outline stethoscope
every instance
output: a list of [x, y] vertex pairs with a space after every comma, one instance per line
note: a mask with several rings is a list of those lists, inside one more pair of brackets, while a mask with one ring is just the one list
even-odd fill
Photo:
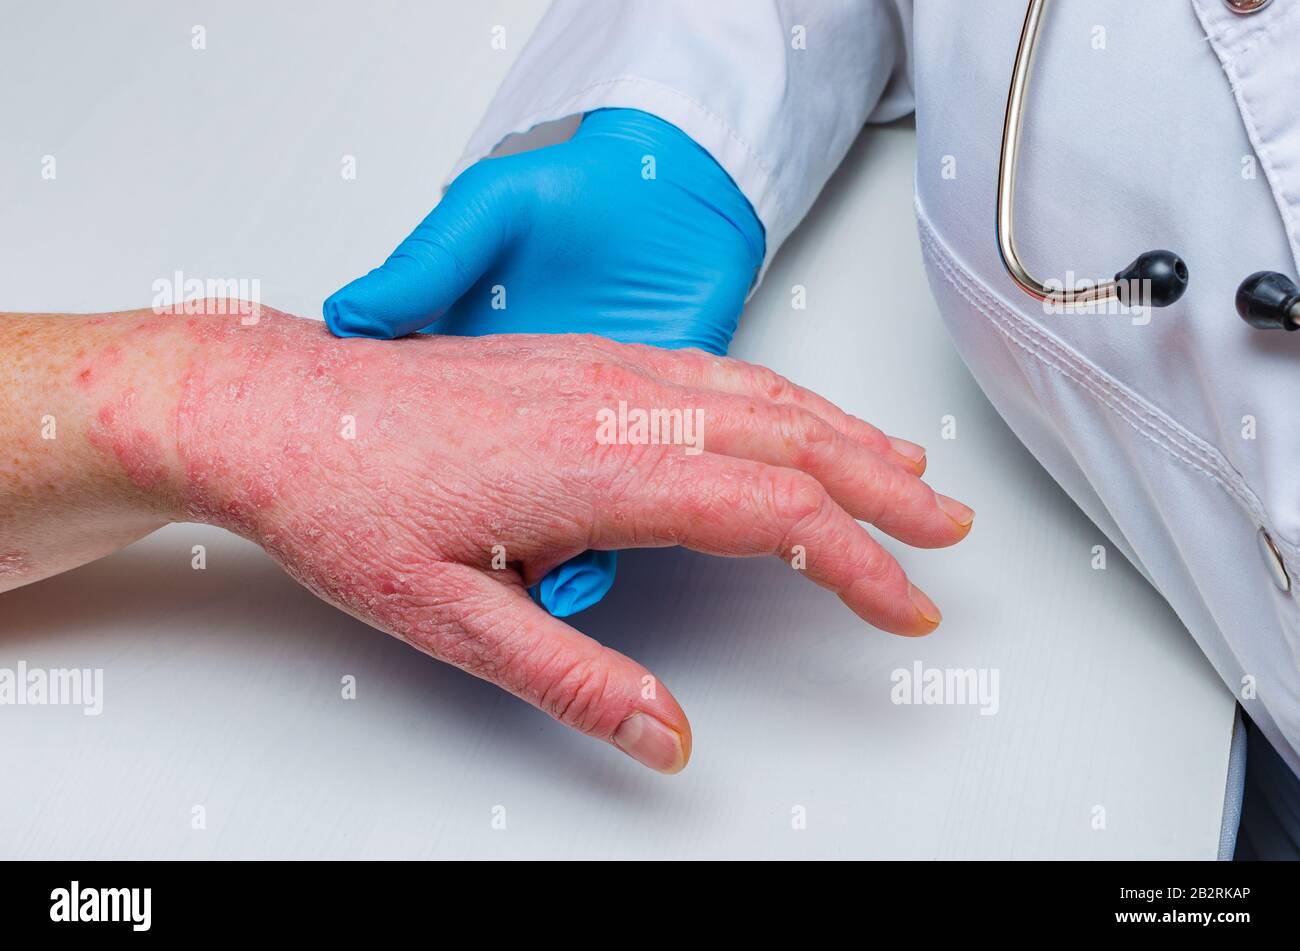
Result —
[[[996, 227], [999, 252], [1008, 274], [1023, 291], [1042, 302], [1064, 307], [1088, 305], [1117, 301], [1126, 306], [1166, 307], [1180, 299], [1188, 287], [1189, 268], [1177, 253], [1161, 249], [1144, 252], [1110, 280], [1073, 288], [1048, 287], [1028, 273], [1018, 254], [1014, 240], [1013, 213], [1017, 162], [1029, 77], [1047, 0], [1030, 0], [1017, 52], [1006, 109], [998, 179]], [[1283, 328], [1291, 332], [1300, 329], [1300, 289], [1288, 276], [1275, 271], [1259, 271], [1244, 279], [1235, 295], [1236, 310], [1247, 323], [1260, 329]]]

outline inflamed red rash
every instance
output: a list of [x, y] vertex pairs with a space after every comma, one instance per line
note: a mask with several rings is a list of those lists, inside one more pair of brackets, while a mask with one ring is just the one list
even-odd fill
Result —
[[[396, 341], [338, 340], [320, 322], [299, 320], [262, 307], [256, 325], [243, 324], [238, 315], [139, 315], [115, 342], [123, 351], [128, 388], [117, 392], [83, 359], [69, 368], [73, 376], [90, 367], [84, 386], [91, 400], [90, 441], [137, 485], [155, 488], [166, 479], [173, 517], [219, 525], [256, 542], [314, 593], [425, 649], [458, 630], [443, 609], [454, 597], [447, 587], [448, 563], [484, 560], [492, 539], [511, 537], [511, 525], [493, 525], [482, 484], [486, 472], [498, 492], [510, 496], [521, 453], [541, 452], [543, 448], [499, 443], [500, 417], [515, 411], [483, 396], [501, 383], [500, 368], [488, 361], [453, 358], [466, 344], [445, 338], [412, 338]], [[147, 378], [152, 353], [168, 378], [156, 388]], [[146, 427], [143, 408], [158, 409], [162, 392], [163, 415]], [[454, 521], [463, 531], [437, 530]], [[446, 451], [452, 441], [465, 443], [457, 452]], [[510, 508], [505, 497], [494, 506]]]
[[[428, 338], [396, 341], [338, 340], [319, 322], [298, 320], [265, 309], [256, 328], [209, 324], [189, 328], [193, 356], [183, 372], [176, 420], [177, 446], [184, 475], [185, 517], [222, 526], [259, 543], [297, 579], [316, 594], [422, 647], [437, 622], [435, 576], [445, 559], [433, 526], [450, 511], [466, 512], [474, 495], [468, 474], [440, 471], [436, 407], [445, 407], [464, 386], [446, 378], [445, 362], [431, 358], [438, 343]], [[463, 497], [453, 497], [456, 484], [463, 487]]]
[[33, 567], [30, 555], [26, 551], [15, 550], [11, 551], [0, 551], [0, 579], [19, 577], [31, 571]]
[[197, 352], [189, 361], [196, 365], [216, 355], [209, 350], [233, 330], [245, 329], [239, 315], [194, 316], [178, 312], [143, 312], [129, 317], [98, 316], [85, 319], [88, 326], [116, 330], [115, 340], [97, 349], [79, 349], [70, 368], [73, 386], [88, 399], [87, 439], [90, 445], [113, 461], [132, 484], [151, 493], [167, 487], [173, 468], [175, 431], [165, 409], [175, 397], [171, 355], [193, 345]]
[[163, 486], [167, 478], [168, 470], [160, 439], [141, 424], [137, 392], [133, 389], [127, 389], [99, 409], [87, 432], [87, 437], [92, 446], [114, 457], [131, 482], [142, 489], [154, 490]]
[[338, 437], [343, 411], [328, 405], [339, 400], [329, 373], [308, 372], [314, 351], [322, 350], [331, 338], [323, 325], [297, 320], [264, 308], [258, 326], [251, 328], [227, 321], [188, 320], [184, 328], [194, 344], [193, 354], [182, 376], [177, 413], [177, 447], [184, 470], [184, 498], [189, 518], [216, 523], [244, 535], [257, 535], [263, 515], [296, 483], [309, 479], [312, 467], [338, 449], [329, 437]]
[[176, 419], [177, 449], [184, 475], [184, 517], [221, 526], [258, 542], [311, 590], [350, 609], [372, 613], [386, 586], [390, 596], [405, 587], [400, 571], [389, 572], [388, 538], [394, 533], [367, 496], [367, 472], [389, 453], [384, 421], [394, 368], [392, 342], [338, 341], [321, 323], [295, 319], [263, 307], [256, 327], [203, 319], [185, 324], [193, 355], [182, 373]]

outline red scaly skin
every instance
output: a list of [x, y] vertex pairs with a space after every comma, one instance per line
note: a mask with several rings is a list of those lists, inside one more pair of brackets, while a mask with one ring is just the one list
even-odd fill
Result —
[[[674, 773], [690, 758], [690, 729], [677, 702], [643, 667], [545, 614], [524, 593], [552, 567], [585, 549], [681, 545], [717, 555], [801, 554], [800, 572], [835, 593], [866, 621], [913, 636], [934, 630], [939, 613], [855, 517], [918, 547], [948, 546], [966, 536], [973, 513], [922, 483], [923, 450], [881, 432], [761, 367], [689, 351], [670, 352], [573, 334], [466, 338], [420, 336], [391, 341], [334, 339], [323, 326], [273, 310], [220, 306], [90, 317], [10, 316], [0, 363], [16, 384], [0, 390], [0, 421], [12, 420], [12, 458], [0, 467], [0, 592], [101, 556], [173, 520], [220, 525], [258, 543], [308, 589], [375, 627], [509, 690], [574, 728], [616, 745], [648, 766]], [[672, 444], [607, 444], [597, 437], [599, 414], [620, 405], [703, 414], [703, 452]], [[37, 435], [49, 420], [58, 420], [57, 440]], [[503, 548], [506, 567], [492, 564]]]

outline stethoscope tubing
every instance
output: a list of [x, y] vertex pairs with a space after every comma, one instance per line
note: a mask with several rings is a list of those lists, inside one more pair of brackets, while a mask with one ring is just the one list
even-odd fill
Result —
[[[1048, 0], [1029, 0], [1019, 42], [1007, 98], [998, 174], [995, 225], [998, 253], [1009, 276], [1024, 293], [1046, 304], [1066, 308], [1115, 302], [1165, 307], [1180, 299], [1188, 284], [1188, 270], [1181, 257], [1168, 250], [1146, 251], [1111, 279], [1074, 287], [1048, 286], [1030, 273], [1020, 256], [1015, 239], [1014, 215], [1018, 159], [1034, 61]], [[1235, 298], [1236, 310], [1247, 323], [1259, 328], [1300, 329], [1300, 290], [1290, 278], [1277, 271], [1258, 271], [1243, 280]], [[1260, 4], [1249, 11], [1261, 9], [1267, 4]]]

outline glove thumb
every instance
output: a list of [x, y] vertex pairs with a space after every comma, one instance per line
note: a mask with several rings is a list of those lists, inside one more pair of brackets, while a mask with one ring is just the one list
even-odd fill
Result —
[[437, 206], [397, 248], [382, 265], [341, 288], [324, 301], [323, 312], [328, 328], [339, 337], [361, 336], [389, 339], [416, 332], [435, 321], [476, 283], [500, 253], [509, 238], [513, 224], [506, 210], [508, 203], [498, 199], [499, 177], [478, 163], [457, 178]]

